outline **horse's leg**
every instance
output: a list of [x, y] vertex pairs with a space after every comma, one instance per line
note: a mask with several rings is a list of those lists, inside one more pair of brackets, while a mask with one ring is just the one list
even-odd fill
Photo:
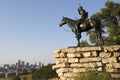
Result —
[[81, 33], [77, 34], [79, 33], [75, 34], [77, 39], [77, 43], [78, 41], [77, 45], [79, 48], [80, 44]]
[[79, 27], [80, 23], [77, 25], [76, 26], [76, 32], [75, 32], [78, 43], [77, 45], [79, 48], [80, 44], [81, 32], [81, 28]]
[[77, 47], [81, 46], [80, 45], [80, 38], [78, 36], [77, 40], [78, 42]]
[[94, 45], [98, 45], [98, 32], [94, 33], [96, 34], [96, 44]]

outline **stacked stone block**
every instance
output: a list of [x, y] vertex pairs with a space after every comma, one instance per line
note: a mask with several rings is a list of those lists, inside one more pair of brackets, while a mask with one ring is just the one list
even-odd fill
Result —
[[119, 78], [120, 78], [120, 45], [115, 45], [117, 46], [108, 46], [92, 47], [84, 47], [68, 48], [64, 48], [59, 50], [55, 50], [54, 55], [56, 61], [56, 65], [53, 66], [53, 70], [54, 68], [58, 74], [58, 75], [60, 78], [60, 80], [74, 80], [74, 77], [80, 73], [83, 72], [85, 72], [87, 68], [91, 68], [98, 71], [102, 71], [105, 70], [106, 72], [110, 72], [112, 77]]

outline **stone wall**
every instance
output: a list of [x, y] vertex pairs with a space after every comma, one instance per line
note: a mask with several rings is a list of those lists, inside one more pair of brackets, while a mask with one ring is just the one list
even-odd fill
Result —
[[115, 45], [117, 46], [109, 46], [93, 47], [85, 47], [69, 48], [64, 48], [59, 50], [55, 50], [54, 55], [56, 62], [57, 63], [53, 66], [53, 70], [54, 68], [58, 74], [58, 75], [60, 78], [60, 80], [74, 80], [74, 78], [78, 73], [85, 72], [86, 69], [88, 68], [92, 68], [96, 70], [101, 71], [105, 70], [106, 72], [110, 72], [112, 77], [119, 78], [120, 78], [120, 45]]

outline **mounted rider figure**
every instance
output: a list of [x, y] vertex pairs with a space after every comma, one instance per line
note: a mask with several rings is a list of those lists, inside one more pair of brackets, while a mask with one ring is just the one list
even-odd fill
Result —
[[88, 17], [88, 12], [85, 11], [81, 5], [78, 9], [79, 16], [80, 14], [81, 16], [80, 21], [85, 22], [85, 21]]
[[[77, 9], [80, 16], [81, 14], [81, 18], [78, 20], [77, 25], [77, 36], [75, 37], [80, 37], [81, 39], [81, 34], [79, 34], [79, 33], [81, 29], [80, 24], [85, 23], [86, 25], [87, 21], [86, 21], [88, 17], [88, 12], [85, 11], [82, 6], [78, 6], [80, 7]], [[84, 26], [87, 27], [87, 25]]]

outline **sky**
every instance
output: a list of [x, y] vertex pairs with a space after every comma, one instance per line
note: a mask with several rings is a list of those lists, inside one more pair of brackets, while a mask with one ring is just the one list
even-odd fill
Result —
[[[33, 63], [41, 61], [42, 62], [46, 64], [49, 63], [55, 63], [54, 55], [54, 51], [62, 48], [66, 48], [70, 46], [75, 46], [77, 43], [77, 39], [76, 41], [75, 36], [68, 27], [69, 26], [65, 25], [61, 28], [60, 29], [59, 24], [63, 16], [69, 17], [69, 18], [73, 19], [80, 18], [79, 13], [78, 15], [77, 9], [79, 6], [80, 3], [89, 14], [89, 16], [93, 15], [94, 13], [99, 12], [101, 8], [105, 7], [104, 3], [108, 0], [0, 0], [0, 64], [12, 64], [16, 63], [19, 59], [24, 61], [27, 62]], [[82, 40], [88, 40], [88, 38], [85, 33], [82, 33]], [[119, 2], [120, 4], [120, 0], [114, 0], [115, 2]], [[63, 30], [65, 29], [69, 31], [67, 31]]]

